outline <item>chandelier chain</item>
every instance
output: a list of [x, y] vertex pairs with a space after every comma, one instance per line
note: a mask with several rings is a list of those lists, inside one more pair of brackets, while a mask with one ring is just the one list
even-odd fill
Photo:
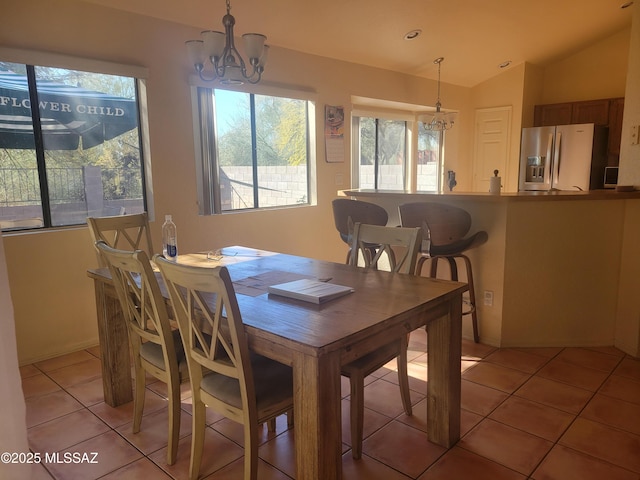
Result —
[[441, 61], [439, 61], [438, 64], [438, 86], [437, 99], [437, 103], [440, 104], [440, 97], [441, 77]]
[[441, 112], [441, 102], [440, 98], [441, 90], [441, 64], [445, 57], [438, 57], [432, 62], [438, 65], [437, 99], [436, 104], [435, 103], [436, 109], [434, 113], [430, 115], [431, 119], [429, 122], [424, 124], [425, 129], [433, 131], [443, 131], [452, 128], [455, 121], [455, 114], [450, 112]]

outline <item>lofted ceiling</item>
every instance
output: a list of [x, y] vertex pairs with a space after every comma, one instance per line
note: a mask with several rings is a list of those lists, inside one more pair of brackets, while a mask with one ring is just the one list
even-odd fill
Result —
[[[235, 35], [256, 31], [268, 36], [267, 44], [312, 54], [433, 79], [437, 78], [437, 67], [432, 61], [438, 57], [445, 57], [442, 67], [442, 81], [466, 87], [474, 86], [500, 73], [500, 64], [510, 60], [512, 66], [527, 62], [541, 66], [565, 57], [631, 26], [631, 8], [640, 8], [640, 4], [626, 8], [620, 8], [626, 0], [231, 0], [231, 12], [236, 18]], [[83, 0], [88, 2], [205, 29], [222, 30], [222, 17], [226, 12], [225, 0]], [[423, 32], [414, 40], [404, 40], [405, 33], [419, 28]]]

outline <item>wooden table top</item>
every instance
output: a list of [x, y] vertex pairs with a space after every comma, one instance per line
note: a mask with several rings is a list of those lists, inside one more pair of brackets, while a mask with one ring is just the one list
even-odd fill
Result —
[[[218, 261], [209, 261], [201, 253], [202, 261], [197, 258], [197, 253], [178, 260], [182, 263], [209, 264], [214, 265], [225, 264], [229, 270], [237, 295], [244, 324], [254, 328], [289, 340], [297, 344], [296, 350], [310, 348], [316, 350], [329, 351], [341, 348], [358, 340], [360, 336], [367, 336], [385, 329], [388, 324], [395, 322], [404, 315], [414, 314], [416, 309], [422, 309], [429, 301], [433, 304], [447, 302], [452, 297], [466, 289], [466, 284], [353, 267], [347, 265], [284, 254], [279, 254], [240, 247], [228, 247], [223, 250], [223, 258]], [[254, 282], [264, 293], [268, 284], [294, 280], [302, 276], [319, 279], [353, 288], [355, 292], [319, 305], [269, 294], [253, 296], [242, 294], [243, 289]]]
[[[353, 343], [365, 337], [383, 330], [391, 323], [397, 322], [402, 316], [415, 314], [416, 309], [420, 309], [430, 302], [432, 307], [448, 300], [466, 289], [466, 284], [448, 281], [352, 267], [347, 265], [237, 246], [222, 248], [223, 256], [215, 260], [207, 260], [207, 253], [181, 255], [177, 262], [192, 265], [213, 267], [224, 265], [228, 268], [236, 291], [243, 321], [251, 333], [279, 337], [272, 339], [280, 344], [287, 338], [289, 347], [307, 354], [313, 351], [326, 353]], [[304, 277], [326, 280], [331, 283], [352, 287], [355, 292], [320, 305], [268, 294], [265, 290], [269, 284], [284, 282]], [[100, 269], [88, 271], [91, 277], [103, 277], [109, 273]], [[243, 294], [248, 285], [256, 285], [256, 290], [249, 295]]]

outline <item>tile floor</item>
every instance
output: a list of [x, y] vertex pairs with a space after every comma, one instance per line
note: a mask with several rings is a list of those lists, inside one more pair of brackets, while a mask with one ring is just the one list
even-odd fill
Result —
[[[461, 441], [449, 451], [429, 442], [426, 437], [426, 333], [418, 330], [411, 335], [410, 370], [414, 415], [408, 418], [402, 410], [394, 365], [390, 364], [370, 377], [366, 389], [365, 436], [362, 460], [353, 461], [350, 449], [348, 384], [343, 381], [343, 478], [355, 480], [429, 480], [574, 479], [640, 480], [640, 361], [612, 348], [569, 348], [499, 349], [463, 341]], [[31, 450], [35, 452], [98, 452], [98, 464], [40, 464], [33, 479], [187, 479], [190, 443], [190, 393], [187, 385], [182, 391], [183, 413], [178, 458], [174, 466], [165, 465], [167, 408], [163, 383], [148, 383], [144, 417], [140, 434], [131, 434], [132, 404], [113, 409], [103, 403], [98, 347], [21, 367]], [[200, 478], [209, 480], [242, 479], [242, 431], [234, 423], [210, 413]], [[286, 419], [279, 418], [275, 434], [263, 430], [260, 451], [259, 479], [295, 479], [294, 429], [287, 429]]]

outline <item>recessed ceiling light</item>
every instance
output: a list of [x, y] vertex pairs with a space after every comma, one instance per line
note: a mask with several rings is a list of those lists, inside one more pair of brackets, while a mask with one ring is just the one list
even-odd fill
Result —
[[507, 67], [512, 63], [510, 59], [499, 64], [498, 66], [502, 69]]
[[417, 38], [422, 32], [422, 30], [420, 29], [417, 29], [410, 31], [404, 35], [404, 39], [407, 40], [413, 40]]
[[620, 8], [623, 9], [627, 8], [633, 5], [635, 3], [632, 1], [628, 1], [624, 3], [623, 3]]

